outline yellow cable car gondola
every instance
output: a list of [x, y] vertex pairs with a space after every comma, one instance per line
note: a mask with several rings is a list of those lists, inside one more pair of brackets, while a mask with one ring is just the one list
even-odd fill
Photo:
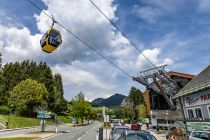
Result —
[[43, 35], [40, 41], [40, 44], [42, 48], [42, 50], [48, 53], [51, 53], [52, 52], [59, 47], [62, 42], [62, 37], [59, 31], [55, 29], [53, 29], [54, 23], [57, 22], [53, 19], [52, 27]]

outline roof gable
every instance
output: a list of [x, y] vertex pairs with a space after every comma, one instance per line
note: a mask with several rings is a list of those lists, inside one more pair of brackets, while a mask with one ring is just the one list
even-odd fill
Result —
[[209, 66], [201, 72], [196, 76], [185, 86], [172, 98], [176, 98], [182, 96], [188, 95], [198, 91], [203, 90], [207, 88], [210, 88], [210, 66]]

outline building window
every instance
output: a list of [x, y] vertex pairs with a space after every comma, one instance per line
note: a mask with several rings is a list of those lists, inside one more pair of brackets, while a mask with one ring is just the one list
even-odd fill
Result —
[[210, 116], [210, 105], [208, 108], [209, 114], [209, 118]]
[[198, 118], [202, 118], [202, 113], [201, 108], [196, 108], [195, 111], [197, 119]]
[[193, 109], [188, 109], [188, 114], [189, 118], [194, 118]]

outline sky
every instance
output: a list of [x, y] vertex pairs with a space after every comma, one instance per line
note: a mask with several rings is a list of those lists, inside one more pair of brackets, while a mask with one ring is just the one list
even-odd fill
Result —
[[[116, 24], [145, 56], [157, 66], [167, 64], [167, 70], [191, 74], [197, 74], [209, 65], [210, 55], [210, 0], [175, 0], [177, 1], [166, 0], [92, 0], [105, 14], [111, 20]], [[51, 20], [32, 5], [26, 0], [0, 0], [0, 51], [3, 56], [3, 63], [21, 61], [29, 59], [37, 62], [46, 61], [53, 71], [53, 74], [60, 73], [63, 79], [64, 95], [67, 100], [71, 100], [75, 95], [81, 91], [84, 93], [87, 99], [92, 100], [100, 97], [106, 98], [116, 93], [128, 95], [130, 88], [134, 86], [144, 91], [144, 87], [114, 67], [102, 57], [94, 52], [65, 30], [58, 25], [54, 25], [56, 29], [60, 30], [63, 38], [63, 43], [55, 52], [48, 54], [42, 51], [39, 42], [42, 36], [49, 28], [51, 24]], [[113, 27], [107, 19], [103, 17], [99, 11], [87, 0], [31, 0], [35, 3], [44, 11], [55, 18], [60, 23], [73, 32], [83, 40], [99, 52], [130, 75], [135, 76], [141, 71], [152, 68], [151, 64], [138, 52], [120, 32]]]

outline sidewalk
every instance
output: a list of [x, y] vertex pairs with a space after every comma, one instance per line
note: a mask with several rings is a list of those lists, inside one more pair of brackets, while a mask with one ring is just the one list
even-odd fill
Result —
[[8, 129], [4, 129], [0, 130], [0, 134], [1, 132], [12, 131], [25, 129], [37, 128], [37, 126], [32, 126], [34, 127], [28, 127], [16, 128]]
[[103, 129], [103, 140], [109, 140], [110, 136], [110, 133], [111, 129]]

